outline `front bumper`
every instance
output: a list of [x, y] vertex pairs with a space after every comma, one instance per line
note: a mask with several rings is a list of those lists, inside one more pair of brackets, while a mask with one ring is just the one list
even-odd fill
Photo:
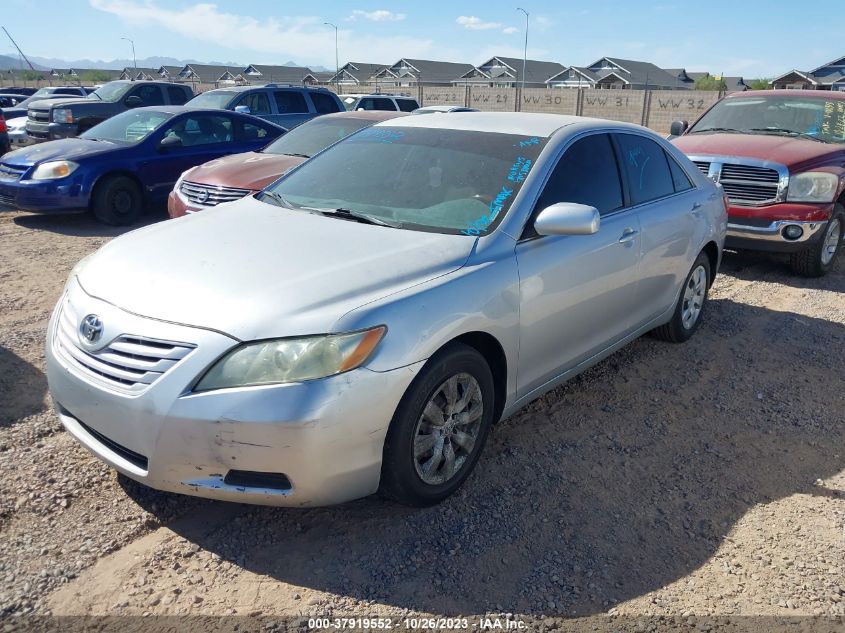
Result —
[[[834, 208], [834, 204], [779, 204], [761, 207], [750, 207], [730, 206], [725, 247], [731, 249], [757, 250], [788, 253], [801, 251], [813, 246], [822, 235]], [[801, 234], [794, 238], [788, 235], [788, 227], [797, 227]]]
[[74, 174], [63, 179], [41, 181], [29, 180], [8, 180], [0, 179], [0, 206], [38, 213], [53, 213], [82, 212], [87, 211], [90, 201], [90, 189], [84, 183], [81, 175]]
[[60, 123], [34, 120], [28, 119], [26, 123], [26, 129], [27, 133], [33, 142], [38, 142], [76, 137], [78, 133], [78, 126], [74, 123]]
[[[385, 434], [400, 399], [423, 362], [384, 373], [362, 368], [334, 377], [300, 383], [192, 393], [189, 388], [197, 376], [238, 341], [220, 333], [158, 321], [125, 312], [105, 302], [89, 297], [74, 280], [50, 320], [46, 351], [48, 384], [59, 416], [66, 429], [89, 450], [123, 474], [153, 488], [221, 500], [283, 506], [309, 506], [335, 504], [364, 496], [377, 491]], [[141, 393], [128, 394], [70, 360], [56, 339], [59, 308], [75, 310], [77, 316], [96, 313], [113, 333], [141, 335], [164, 340], [190, 341], [197, 347]], [[226, 483], [227, 476], [231, 470], [283, 474], [290, 484], [279, 488]]]

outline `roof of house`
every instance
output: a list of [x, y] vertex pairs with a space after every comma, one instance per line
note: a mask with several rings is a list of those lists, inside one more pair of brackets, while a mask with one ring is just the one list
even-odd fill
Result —
[[213, 83], [227, 79], [232, 80], [236, 77], [241, 74], [244, 69], [241, 67], [235, 67], [219, 65], [197, 64], [188, 64], [184, 66], [179, 74], [185, 78], [194, 78], [203, 83]]
[[184, 66], [176, 66], [164, 65], [159, 68], [157, 72], [160, 74], [172, 75], [173, 76], [177, 75], [183, 70]]
[[[514, 58], [499, 56], [495, 56], [464, 74], [468, 75], [474, 71], [478, 71], [491, 78], [501, 77], [506, 74], [517, 80], [522, 80], [523, 59], [519, 58]], [[558, 62], [552, 62], [536, 60], [525, 60], [525, 82], [530, 83], [543, 83], [549, 78], [558, 74], [566, 68]], [[505, 67], [505, 72], [492, 73], [483, 69], [496, 66], [502, 63]]]
[[[349, 76], [358, 83], [367, 83], [371, 77], [380, 71], [390, 66], [387, 64], [361, 63], [359, 62], [348, 62], [339, 69], [341, 79], [345, 76]], [[333, 82], [336, 77], [333, 72], [331, 79]]]
[[675, 87], [678, 82], [677, 76], [673, 76], [666, 71], [649, 62], [645, 62], [612, 57], [603, 57], [590, 65], [590, 69], [598, 66], [605, 60], [620, 69], [629, 83], [641, 85], [646, 85], [658, 87]]
[[239, 73], [245, 78], [253, 79], [258, 78], [262, 81], [268, 82], [297, 83], [301, 83], [304, 77], [312, 72], [309, 68], [296, 66], [268, 65], [251, 64]]
[[396, 67], [406, 63], [412, 69], [406, 73], [414, 76], [419, 83], [449, 83], [454, 79], [462, 76], [475, 68], [472, 64], [429, 60], [402, 58], [387, 69], [392, 74], [397, 75]]
[[845, 66], [845, 58], [838, 58], [822, 65], [816, 68], [811, 70], [808, 74], [815, 74], [819, 71], [827, 69], [831, 67], [838, 66]]
[[779, 80], [787, 77], [794, 74], [799, 76], [813, 84], [818, 84], [819, 82], [812, 74], [794, 69], [793, 69], [777, 77], [775, 77], [768, 83], [772, 84]]
[[95, 74], [99, 76], [107, 76], [113, 79], [117, 79], [122, 74], [123, 70], [113, 69], [83, 68], [70, 68], [65, 74], [77, 77], [88, 74]]
[[329, 83], [334, 80], [336, 73], [332, 71], [311, 71], [305, 75], [304, 75], [303, 79], [307, 79], [310, 78], [321, 83]]

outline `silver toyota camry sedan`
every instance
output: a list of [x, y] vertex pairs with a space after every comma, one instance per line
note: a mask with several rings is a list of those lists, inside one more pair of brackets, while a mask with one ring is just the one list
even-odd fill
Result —
[[726, 226], [724, 194], [677, 150], [654, 133], [634, 125], [558, 115], [469, 112], [459, 116], [411, 117], [384, 122], [350, 136], [294, 169], [259, 194], [191, 216], [146, 227], [114, 240], [74, 268], [49, 324], [46, 371], [56, 410], [67, 430], [87, 448], [123, 474], [158, 489], [240, 502], [294, 506], [332, 504], [379, 492], [408, 505], [432, 505], [456, 491], [477, 464], [491, 425], [648, 331], [672, 343], [685, 341], [698, 329], [708, 291], [719, 266]]

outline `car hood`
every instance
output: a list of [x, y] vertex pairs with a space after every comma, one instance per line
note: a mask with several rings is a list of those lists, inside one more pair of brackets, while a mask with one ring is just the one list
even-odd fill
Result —
[[78, 281], [87, 293], [133, 313], [156, 319], [219, 331], [241, 340], [246, 340], [331, 332], [338, 319], [356, 307], [458, 269], [466, 262], [477, 240], [470, 237], [394, 229], [321, 216], [304, 211], [287, 210], [249, 197], [196, 214], [152, 225], [111, 241], [85, 262], [78, 274]]
[[124, 147], [112, 143], [78, 138], [69, 138], [41, 143], [13, 151], [4, 155], [2, 159], [5, 164], [28, 166], [54, 159], [76, 160], [102, 153], [121, 149]]
[[806, 139], [782, 136], [761, 134], [739, 134], [717, 133], [711, 134], [703, 133], [678, 137], [670, 141], [687, 155], [698, 155], [703, 154], [729, 156], [744, 156], [778, 163], [788, 166], [793, 166], [827, 156], [834, 152], [845, 148], [835, 145]]
[[305, 158], [256, 152], [249, 152], [228, 156], [210, 161], [193, 169], [184, 178], [191, 182], [220, 186], [257, 190], [262, 189], [290, 169], [304, 162]]
[[76, 105], [86, 105], [99, 100], [95, 99], [90, 99], [83, 97], [69, 97], [67, 98], [54, 98], [35, 101], [30, 103], [28, 107], [32, 109], [48, 109], [51, 107], [64, 107]]

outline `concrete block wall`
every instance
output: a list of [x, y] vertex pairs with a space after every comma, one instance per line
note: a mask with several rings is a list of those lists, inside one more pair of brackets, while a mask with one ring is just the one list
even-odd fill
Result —
[[582, 92], [580, 116], [612, 120], [638, 124], [643, 124], [646, 120], [644, 107], [646, 102], [647, 91], [641, 90], [618, 90], [584, 89]]
[[675, 120], [686, 120], [692, 123], [705, 111], [720, 98], [720, 93], [716, 91], [652, 91], [650, 95], [650, 102], [648, 112], [647, 126], [659, 133], [668, 134], [671, 123]]
[[578, 114], [579, 101], [579, 92], [575, 90], [554, 90], [539, 88], [526, 88], [520, 99], [520, 110], [524, 112], [531, 112], [573, 115]]

